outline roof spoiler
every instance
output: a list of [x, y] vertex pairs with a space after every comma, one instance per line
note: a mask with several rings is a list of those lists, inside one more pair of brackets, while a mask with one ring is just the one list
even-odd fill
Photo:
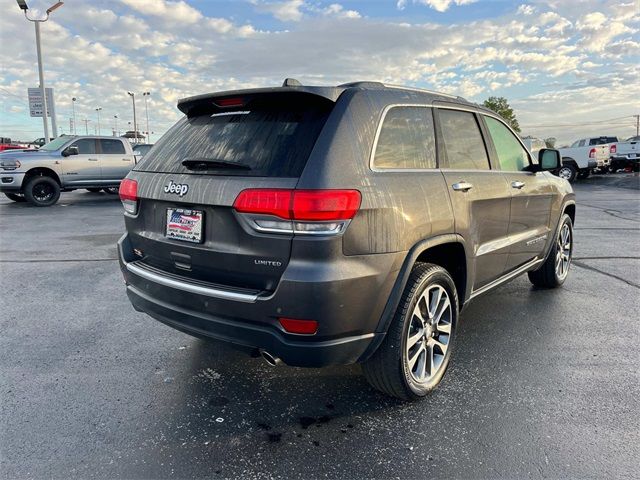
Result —
[[287, 77], [281, 87], [260, 88], [225, 91], [194, 96], [179, 100], [177, 105], [179, 110], [188, 116], [194, 116], [203, 114], [237, 110], [241, 110], [257, 99], [290, 102], [294, 105], [300, 100], [306, 99], [310, 100], [327, 101], [335, 103], [339, 97], [349, 86], [326, 87], [310, 86], [304, 86], [297, 80]]

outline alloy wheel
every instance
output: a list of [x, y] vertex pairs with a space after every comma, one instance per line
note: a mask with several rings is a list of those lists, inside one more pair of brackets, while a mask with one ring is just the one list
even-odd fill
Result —
[[452, 305], [447, 291], [441, 285], [431, 285], [423, 291], [412, 312], [407, 335], [405, 353], [407, 364], [411, 375], [416, 382], [423, 383], [429, 382], [443, 368], [452, 333]]
[[54, 188], [47, 183], [42, 182], [37, 184], [33, 186], [33, 191], [32, 189], [33, 196], [37, 201], [42, 202], [47, 202], [53, 197], [54, 193]]
[[567, 275], [571, 261], [572, 247], [572, 236], [569, 224], [564, 223], [558, 235], [555, 262], [555, 272], [559, 280], [564, 280]]

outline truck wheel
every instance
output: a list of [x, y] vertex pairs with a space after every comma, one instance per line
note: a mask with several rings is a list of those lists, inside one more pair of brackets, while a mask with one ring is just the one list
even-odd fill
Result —
[[577, 168], [570, 164], [563, 164], [561, 168], [559, 169], [558, 174], [559, 177], [569, 181], [571, 183], [575, 181], [577, 174]]
[[25, 188], [24, 193], [26, 200], [31, 204], [35, 206], [42, 207], [50, 206], [54, 204], [58, 201], [60, 194], [60, 187], [56, 181], [50, 177], [44, 176], [35, 176], [28, 181]]
[[573, 227], [571, 219], [567, 214], [563, 214], [560, 226], [556, 235], [556, 239], [546, 260], [538, 270], [528, 272], [529, 279], [534, 286], [545, 288], [556, 288], [563, 284], [567, 277], [572, 258], [573, 244]]
[[86, 190], [92, 193], [97, 193], [101, 191], [103, 189], [99, 188], [86, 188]]
[[20, 194], [9, 193], [5, 193], [5, 196], [11, 200], [15, 202], [21, 203], [22, 202], [26, 202], [24, 195]]
[[374, 354], [362, 366], [365, 377], [374, 388], [389, 395], [405, 400], [414, 400], [423, 397], [437, 386], [443, 377], [449, 363], [458, 316], [458, 300], [454, 282], [446, 270], [437, 265], [425, 263], [417, 263], [413, 269], [391, 324], [383, 342]]

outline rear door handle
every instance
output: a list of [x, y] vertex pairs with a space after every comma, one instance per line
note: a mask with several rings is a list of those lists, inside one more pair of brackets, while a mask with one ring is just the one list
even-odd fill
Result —
[[131, 160], [132, 159], [124, 158], [121, 160], [125, 162], [130, 162]]
[[89, 158], [88, 161], [96, 162], [99, 160], [96, 158]]
[[473, 188], [473, 185], [469, 183], [463, 181], [463, 182], [454, 183], [452, 186], [453, 190], [457, 191], [461, 191], [465, 192]]
[[521, 189], [525, 186], [525, 183], [518, 181], [513, 181], [511, 184], [511, 186], [512, 188]]

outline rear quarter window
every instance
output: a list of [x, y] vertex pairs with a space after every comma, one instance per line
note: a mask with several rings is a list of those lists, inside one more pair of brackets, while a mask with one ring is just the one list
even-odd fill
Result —
[[[284, 109], [271, 108], [208, 114], [183, 118], [162, 137], [136, 167], [136, 171], [221, 175], [299, 177], [328, 115], [328, 110], [319, 107], [295, 109]], [[209, 168], [204, 171], [193, 171], [182, 165], [183, 160], [194, 159], [241, 164], [247, 167], [243, 169], [225, 168]]]
[[377, 169], [431, 169], [436, 168], [436, 152], [434, 126], [432, 109], [423, 107], [399, 107], [388, 109], [382, 124], [375, 151], [373, 165]]

